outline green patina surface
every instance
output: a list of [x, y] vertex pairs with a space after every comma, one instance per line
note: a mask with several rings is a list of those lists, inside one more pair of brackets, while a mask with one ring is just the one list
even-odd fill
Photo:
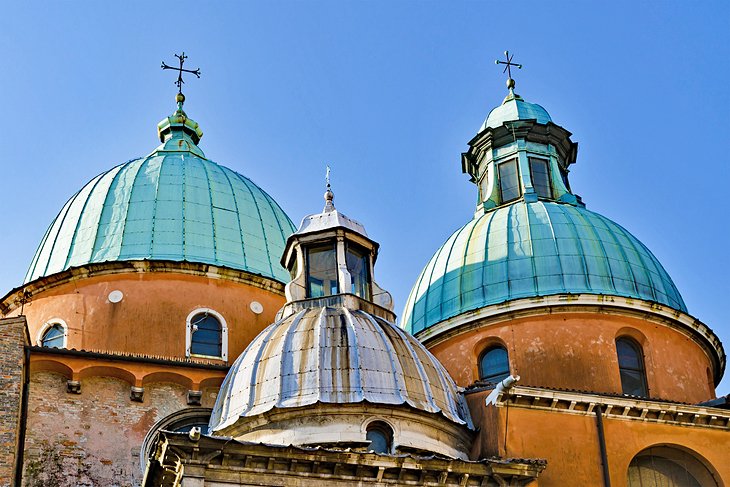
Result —
[[521, 120], [536, 120], [537, 123], [546, 124], [552, 121], [550, 116], [546, 110], [541, 106], [537, 104], [524, 101], [519, 95], [514, 94], [510, 94], [499, 107], [498, 106], [491, 111], [479, 131], [480, 132], [487, 128], [496, 128], [500, 126], [505, 122]]
[[69, 200], [49, 227], [35, 255], [25, 278], [26, 282], [84, 264], [111, 261], [149, 259], [199, 262], [238, 269], [287, 282], [290, 275], [278, 264], [286, 239], [295, 229], [290, 219], [270, 196], [246, 177], [207, 159], [196, 143], [202, 132], [181, 110], [161, 124], [160, 135], [164, 143], [148, 156], [124, 163], [94, 178]]
[[435, 324], [467, 311], [519, 298], [570, 293], [583, 293], [632, 297], [663, 304], [678, 310], [687, 311], [682, 298], [670, 277], [656, 258], [640, 241], [619, 225], [598, 214], [577, 206], [546, 201], [518, 202], [482, 214], [455, 232], [434, 255], [421, 273], [408, 299], [403, 315], [402, 326], [411, 333], [416, 333]]

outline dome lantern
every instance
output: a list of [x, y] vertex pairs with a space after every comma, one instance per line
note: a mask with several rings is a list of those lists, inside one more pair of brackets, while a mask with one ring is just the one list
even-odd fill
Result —
[[[476, 135], [469, 143], [469, 150], [462, 154], [462, 171], [470, 175], [470, 179], [479, 189], [477, 211], [481, 212], [520, 200], [527, 202], [546, 200], [575, 205], [582, 205], [580, 198], [571, 191], [568, 179], [569, 166], [575, 162], [577, 153], [577, 144], [570, 139], [571, 133], [552, 122], [550, 115], [542, 106], [527, 102], [514, 91], [515, 83], [510, 74], [507, 82], [508, 94], [500, 105], [492, 110]], [[497, 60], [497, 64], [506, 64], [505, 72], [512, 66], [522, 67], [522, 65], [511, 63], [511, 58], [506, 52], [507, 62]]]
[[369, 238], [363, 225], [339, 212], [334, 205], [334, 195], [328, 182], [324, 196], [325, 204], [322, 212], [305, 217], [297, 231], [288, 238], [281, 263], [291, 274], [292, 280], [286, 287], [287, 302], [327, 297], [341, 294], [354, 296], [377, 305], [385, 310], [392, 310], [392, 297], [388, 292], [383, 290], [373, 281], [373, 269], [379, 247], [378, 243]]

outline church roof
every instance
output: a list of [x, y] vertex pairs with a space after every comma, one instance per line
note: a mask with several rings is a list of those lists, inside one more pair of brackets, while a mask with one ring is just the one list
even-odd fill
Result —
[[197, 124], [187, 117], [180, 102], [180, 109], [159, 124], [160, 137], [163, 143], [147, 157], [138, 158], [117, 166], [95, 177], [67, 201], [49, 227], [38, 248], [25, 278], [27, 282], [77, 266], [108, 261], [147, 259], [196, 262], [228, 267], [261, 275], [284, 282], [288, 280], [288, 273], [278, 264], [287, 238], [294, 230], [293, 224], [277, 203], [250, 179], [206, 158], [197, 143], [202, 134]]
[[622, 227], [607, 218], [582, 207], [548, 201], [519, 201], [479, 215], [454, 233], [435, 253], [421, 273], [412, 289], [403, 313], [402, 326], [411, 333], [416, 333], [437, 323], [471, 310], [520, 298], [569, 293], [581, 293], [632, 297], [662, 304], [687, 313], [685, 303], [670, 277], [656, 258], [639, 240]]
[[252, 417], [277, 408], [293, 408], [322, 403], [367, 403], [386, 405], [407, 405], [424, 412], [441, 414], [457, 424], [467, 424], [469, 416], [462, 397], [457, 393], [457, 387], [444, 368], [419, 341], [385, 319], [360, 309], [354, 309], [343, 303], [337, 305], [336, 300], [327, 306], [310, 306], [289, 315], [271, 325], [257, 336], [232, 366], [221, 388], [210, 422], [210, 432], [219, 431], [235, 423], [242, 417]]

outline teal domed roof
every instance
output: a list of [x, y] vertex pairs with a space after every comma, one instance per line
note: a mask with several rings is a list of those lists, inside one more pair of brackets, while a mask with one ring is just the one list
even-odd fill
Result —
[[488, 115], [479, 132], [483, 131], [487, 128], [496, 128], [501, 126], [506, 122], [521, 120], [536, 120], [537, 123], [546, 124], [552, 120], [547, 111], [540, 105], [524, 101], [520, 96], [511, 91], [501, 105], [494, 108]]
[[197, 144], [202, 134], [196, 123], [186, 117], [181, 102], [178, 112], [162, 121], [158, 127], [163, 143], [151, 155], [121, 164], [95, 177], [67, 201], [46, 232], [27, 272], [25, 282], [89, 263], [146, 259], [197, 262], [241, 270], [286, 282], [290, 275], [278, 264], [287, 238], [295, 229], [290, 219], [268, 194], [246, 177], [207, 159]]
[[549, 201], [517, 202], [481, 214], [455, 232], [433, 256], [420, 275], [410, 294], [402, 317], [402, 326], [411, 333], [416, 333], [435, 324], [470, 310], [521, 298], [562, 294], [593, 294], [623, 296], [659, 303], [681, 311], [687, 311], [683, 300], [671, 279], [660, 263], [640, 241], [616, 223], [583, 207]]

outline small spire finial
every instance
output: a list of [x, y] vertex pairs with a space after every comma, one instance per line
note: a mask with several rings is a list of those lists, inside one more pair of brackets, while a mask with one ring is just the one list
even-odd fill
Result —
[[508, 50], [504, 52], [506, 59], [506, 61], [495, 60], [495, 64], [499, 65], [504, 63], [505, 67], [502, 73], [506, 72], [508, 74], [508, 78], [506, 83], [509, 90], [512, 95], [514, 92], [515, 82], [511, 75], [511, 67], [514, 66], [518, 69], [522, 68], [522, 64], [512, 63], [513, 55], [511, 57]]
[[331, 190], [330, 177], [330, 167], [328, 164], [326, 167], [326, 174], [325, 178], [326, 182], [326, 191], [324, 195], [325, 202], [325, 206], [323, 212], [329, 212], [335, 209], [333, 202], [334, 198], [334, 194]]
[[164, 70], [170, 69], [178, 71], [178, 77], [174, 84], [178, 87], [178, 93], [176, 96], [176, 101], [180, 110], [182, 106], [185, 100], [185, 96], [182, 92], [182, 86], [184, 82], [182, 75], [183, 72], [194, 74], [199, 79], [201, 75], [201, 72], [199, 68], [194, 70], [184, 69], [183, 67], [185, 60], [187, 57], [183, 51], [181, 55], [175, 54], [179, 61], [179, 67], [168, 66], [163, 60], [161, 67]]

